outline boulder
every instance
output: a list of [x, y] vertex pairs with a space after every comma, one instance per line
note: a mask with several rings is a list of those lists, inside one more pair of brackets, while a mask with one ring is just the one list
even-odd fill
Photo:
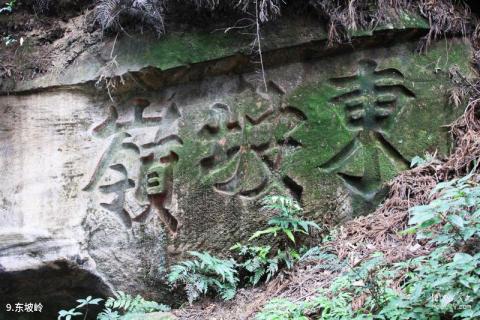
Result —
[[410, 166], [412, 158], [430, 152], [440, 156], [449, 153], [451, 142], [446, 128], [463, 110], [448, 103], [448, 92], [454, 87], [449, 74], [456, 72], [468, 78], [472, 75], [469, 63], [472, 48], [466, 40], [455, 38], [432, 44], [427, 52], [420, 55], [415, 52], [418, 41], [427, 31], [426, 23], [418, 18], [404, 19], [397, 23], [354, 34], [351, 43], [328, 46], [327, 31], [316, 21], [284, 21], [266, 33], [263, 57], [265, 74], [258, 73], [258, 65], [247, 50], [249, 39], [234, 34], [190, 32], [174, 33], [160, 39], [119, 37], [115, 45], [106, 43], [103, 54], [86, 53], [61, 73], [16, 83], [0, 96], [0, 170], [2, 177], [0, 188], [0, 305], [23, 299], [45, 303], [47, 311], [33, 319], [52, 319], [58, 309], [72, 307], [76, 299], [89, 295], [106, 296], [116, 289], [167, 304], [178, 304], [180, 298], [172, 293], [164, 278], [169, 266], [183, 259], [188, 250], [207, 250], [217, 254], [226, 254], [231, 246], [264, 226], [268, 215], [258, 211], [258, 201], [268, 194], [285, 194], [297, 199], [305, 209], [305, 218], [329, 225], [372, 212], [387, 194], [385, 183]]

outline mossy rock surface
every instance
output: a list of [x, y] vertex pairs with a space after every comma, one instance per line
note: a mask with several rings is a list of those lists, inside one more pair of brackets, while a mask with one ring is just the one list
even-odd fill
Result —
[[[268, 213], [259, 211], [259, 200], [269, 194], [286, 194], [298, 199], [305, 210], [305, 218], [321, 223], [335, 224], [374, 211], [387, 194], [386, 183], [408, 167], [413, 157], [433, 153], [443, 156], [448, 154], [452, 145], [447, 126], [462, 113], [464, 106], [454, 107], [448, 103], [448, 95], [453, 86], [449, 75], [452, 68], [470, 78], [471, 44], [455, 38], [434, 42], [424, 54], [414, 53], [425, 23], [406, 16], [402, 24], [353, 34], [351, 43], [328, 48], [325, 30], [317, 25], [286, 25], [278, 30], [265, 28], [265, 80], [244, 50], [250, 40], [222, 33], [173, 33], [162, 40], [135, 39], [126, 44], [118, 43], [115, 51], [125, 85], [118, 83], [117, 92], [89, 90], [100, 65], [88, 59], [62, 74], [69, 82], [44, 82], [17, 88], [24, 92], [0, 97], [3, 132], [0, 138], [5, 154], [0, 163], [5, 181], [1, 188], [0, 220], [13, 235], [13, 248], [7, 256], [9, 264], [2, 263], [7, 273], [17, 270], [13, 263], [21, 251], [25, 269], [34, 268], [32, 260], [40, 265], [65, 258], [64, 250], [53, 256], [42, 239], [50, 239], [56, 249], [58, 238], [76, 267], [90, 268], [110, 287], [170, 304], [178, 302], [165, 281], [169, 266], [186, 258], [187, 251], [209, 251], [214, 254], [227, 255], [231, 246], [240, 241], [245, 241], [269, 219]], [[37, 242], [48, 255], [31, 257], [23, 252], [37, 252]], [[20, 239], [32, 239], [26, 246]]]
[[244, 75], [228, 79], [216, 79], [208, 84], [198, 83], [194, 95], [198, 93], [204, 98], [184, 100], [194, 101], [185, 109], [183, 123], [179, 132], [184, 143], [179, 150], [179, 161], [175, 168], [175, 185], [178, 191], [184, 231], [174, 241], [178, 244], [200, 239], [211, 250], [220, 250], [241, 239], [246, 239], [252, 231], [261, 227], [267, 218], [257, 211], [258, 200], [270, 193], [282, 193], [291, 195], [300, 201], [311, 219], [331, 223], [370, 213], [381, 203], [387, 192], [385, 184], [400, 172], [409, 168], [412, 157], [431, 153], [441, 157], [448, 154], [452, 144], [446, 126], [462, 113], [462, 107], [454, 107], [448, 103], [448, 95], [452, 85], [449, 79], [449, 69], [455, 67], [466, 75], [470, 75], [470, 45], [460, 40], [450, 40], [447, 47], [443, 43], [434, 44], [426, 54], [415, 54], [416, 41], [383, 48], [367, 49], [306, 62], [287, 65], [267, 70], [267, 91], [255, 75]]

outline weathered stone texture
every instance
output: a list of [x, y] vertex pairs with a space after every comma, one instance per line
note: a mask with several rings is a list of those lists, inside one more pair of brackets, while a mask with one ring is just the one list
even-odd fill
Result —
[[[210, 250], [220, 253], [258, 229], [268, 218], [257, 211], [257, 200], [270, 193], [290, 194], [301, 202], [309, 219], [325, 222], [339, 221], [370, 212], [380, 203], [385, 194], [384, 183], [409, 166], [412, 157], [430, 152], [447, 153], [451, 145], [445, 127], [462, 111], [447, 104], [447, 93], [451, 86], [448, 73], [453, 66], [469, 77], [470, 46], [461, 40], [451, 39], [446, 43], [434, 44], [425, 55], [413, 54], [417, 41], [406, 41], [394, 45], [332, 54], [305, 61], [297, 61], [269, 67], [266, 74], [266, 87], [256, 72], [214, 75], [195, 81], [178, 81], [166, 87], [159, 69], [150, 70], [147, 77], [137, 76], [112, 102], [106, 92], [94, 92], [87, 86], [73, 86], [0, 97], [0, 142], [2, 182], [0, 186], [0, 276], [30, 270], [64, 261], [71, 263], [104, 284], [98, 290], [105, 293], [114, 288], [169, 302], [163, 278], [169, 264], [179, 260], [187, 250]], [[186, 70], [174, 73], [180, 79]], [[134, 66], [136, 56], [128, 56]], [[167, 59], [161, 55], [150, 59]]]

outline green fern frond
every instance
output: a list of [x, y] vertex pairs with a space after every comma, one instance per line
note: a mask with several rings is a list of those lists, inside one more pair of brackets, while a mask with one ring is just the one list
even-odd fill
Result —
[[193, 251], [188, 253], [196, 259], [185, 261], [171, 267], [171, 270], [167, 278], [171, 284], [183, 284], [190, 303], [196, 300], [202, 295], [206, 295], [211, 290], [215, 292], [226, 300], [234, 297], [236, 290], [236, 286], [239, 280], [237, 276], [237, 263], [231, 259], [220, 259], [211, 255], [207, 252], [199, 252]]
[[143, 313], [154, 312], [158, 311], [165, 312], [171, 310], [168, 306], [158, 303], [154, 301], [149, 301], [138, 295], [134, 297], [121, 291], [115, 292], [115, 297], [108, 298], [105, 304], [106, 308], [118, 309], [128, 313], [130, 312]]

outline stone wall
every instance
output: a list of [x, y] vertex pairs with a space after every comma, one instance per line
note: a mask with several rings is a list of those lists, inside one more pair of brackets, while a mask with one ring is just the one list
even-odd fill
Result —
[[[433, 44], [424, 55], [415, 54], [418, 38], [426, 26], [416, 25], [356, 35], [351, 46], [326, 47], [325, 31], [309, 26], [300, 39], [293, 43], [272, 42], [267, 45], [265, 82], [242, 52], [243, 44], [232, 39], [201, 51], [194, 42], [188, 34], [182, 39], [181, 52], [193, 50], [187, 57], [144, 54], [148, 52], [168, 52], [169, 40], [135, 50], [127, 39], [119, 44], [121, 69], [113, 80], [117, 86], [102, 90], [92, 87], [100, 71], [88, 56], [61, 76], [16, 84], [14, 91], [0, 97], [0, 140], [2, 183], [0, 187], [0, 280], [28, 287], [33, 271], [49, 269], [42, 274], [58, 279], [76, 269], [84, 277], [68, 282], [49, 282], [51, 288], [58, 286], [72, 298], [94, 283], [97, 294], [107, 294], [114, 288], [169, 302], [164, 277], [169, 265], [183, 258], [188, 250], [208, 250], [220, 254], [261, 227], [269, 217], [258, 211], [258, 200], [268, 194], [287, 194], [301, 202], [309, 219], [331, 224], [371, 212], [386, 196], [385, 182], [409, 167], [412, 157], [429, 152], [444, 156], [452, 146], [446, 126], [463, 111], [448, 104], [448, 93], [452, 86], [448, 76], [452, 68], [469, 77], [470, 45], [459, 38]], [[15, 298], [15, 289], [0, 287], [0, 302]], [[50, 270], [64, 270], [60, 275]]]

